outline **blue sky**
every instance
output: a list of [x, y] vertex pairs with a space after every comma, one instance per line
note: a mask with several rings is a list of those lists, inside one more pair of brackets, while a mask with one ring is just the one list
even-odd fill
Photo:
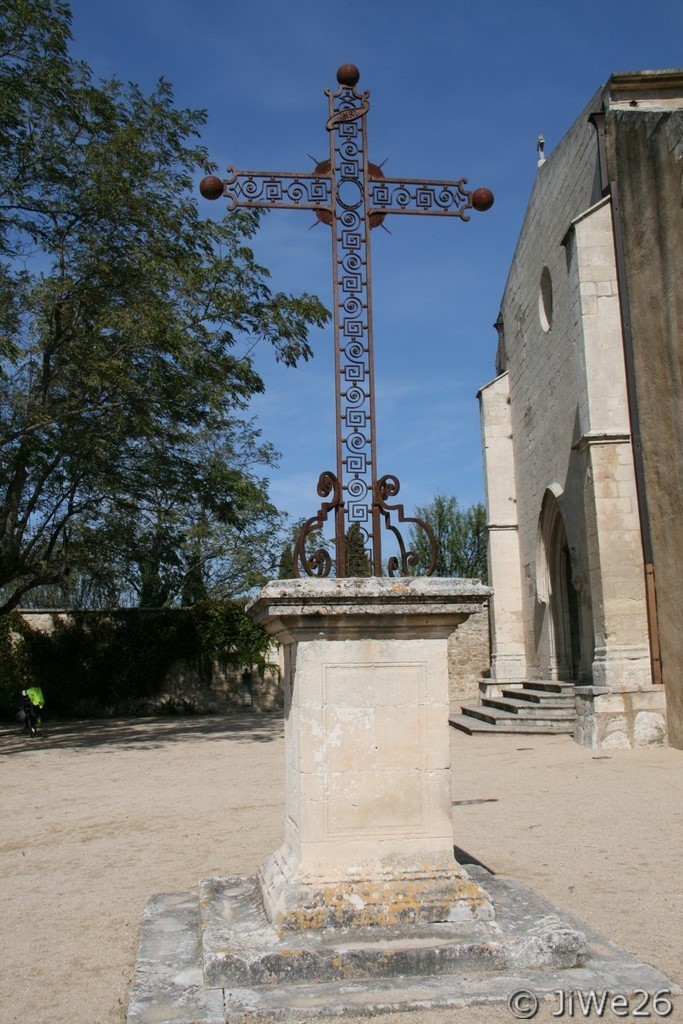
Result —
[[[536, 138], [543, 133], [548, 155], [611, 72], [683, 65], [683, 5], [680, 0], [626, 0], [606, 6], [587, 0], [522, 0], [466, 6], [445, 0], [290, 0], [229, 0], [212, 4], [191, 0], [72, 0], [74, 53], [87, 60], [98, 76], [135, 81], [149, 91], [161, 75], [174, 84], [177, 105], [209, 111], [203, 140], [223, 176], [228, 165], [251, 170], [305, 171], [328, 154], [326, 87], [336, 87], [336, 68], [349, 61], [361, 68], [359, 88], [370, 90], [369, 157], [391, 177], [468, 178], [470, 187], [487, 186], [496, 194], [494, 209], [465, 223], [449, 218], [394, 216], [372, 234], [378, 473], [396, 473], [407, 512], [439, 492], [457, 495], [463, 506], [484, 498], [477, 389], [493, 377], [496, 336], [493, 326], [536, 169]], [[279, 469], [270, 473], [271, 497], [294, 517], [313, 515], [319, 504], [315, 489], [319, 472], [334, 468], [334, 388], [331, 327], [311, 336], [316, 358], [294, 370], [276, 365], [265, 343], [253, 353], [267, 391], [252, 404], [265, 438], [283, 452]], [[267, 216], [254, 246], [258, 259], [271, 270], [273, 290], [314, 292], [331, 308], [331, 246], [329, 230], [304, 211], [274, 211]], [[216, 215], [216, 205], [202, 201], [207, 215]]]

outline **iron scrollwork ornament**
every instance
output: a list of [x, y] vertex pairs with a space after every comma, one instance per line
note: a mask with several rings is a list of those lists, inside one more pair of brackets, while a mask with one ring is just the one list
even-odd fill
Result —
[[429, 562], [424, 574], [432, 575], [436, 566], [437, 550], [434, 534], [426, 522], [416, 517], [405, 517], [403, 504], [388, 504], [388, 499], [396, 496], [400, 489], [400, 483], [394, 475], [384, 475], [377, 483], [375, 489], [375, 506], [384, 521], [386, 527], [394, 536], [399, 547], [400, 557], [392, 556], [388, 559], [387, 574], [391, 577], [410, 574], [410, 569], [417, 567], [419, 559], [415, 552], [407, 550], [401, 533], [391, 521], [391, 513], [396, 511], [399, 524], [412, 523], [425, 533], [429, 546]]
[[317, 487], [317, 491], [320, 497], [332, 496], [331, 501], [323, 502], [317, 514], [307, 520], [300, 533], [295, 545], [293, 555], [293, 566], [295, 577], [299, 578], [301, 574], [318, 577], [328, 577], [331, 573], [333, 562], [328, 550], [322, 546], [311, 552], [307, 552], [307, 544], [311, 535], [320, 532], [330, 513], [338, 515], [341, 509], [342, 497], [341, 486], [335, 474], [328, 470], [320, 475]]

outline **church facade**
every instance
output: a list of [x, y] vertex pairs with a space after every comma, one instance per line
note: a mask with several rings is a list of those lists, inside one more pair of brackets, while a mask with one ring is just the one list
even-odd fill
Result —
[[488, 523], [493, 681], [555, 679], [575, 681], [577, 716], [575, 740], [598, 749], [668, 743], [683, 748], [683, 243], [683, 70], [615, 74], [597, 93], [547, 160], [540, 149], [539, 168], [502, 299], [495, 378], [480, 390]]

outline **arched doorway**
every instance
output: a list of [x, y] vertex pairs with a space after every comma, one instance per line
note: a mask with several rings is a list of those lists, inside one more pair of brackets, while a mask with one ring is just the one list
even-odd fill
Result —
[[539, 523], [539, 539], [537, 559], [537, 590], [539, 601], [547, 607], [544, 619], [545, 648], [548, 665], [544, 666], [550, 679], [577, 679], [580, 671], [581, 649], [579, 599], [572, 577], [572, 563], [565, 525], [558, 499], [551, 489], [544, 495]]

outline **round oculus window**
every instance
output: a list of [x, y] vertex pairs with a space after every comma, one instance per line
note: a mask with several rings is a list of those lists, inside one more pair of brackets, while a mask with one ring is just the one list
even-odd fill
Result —
[[539, 296], [539, 315], [541, 326], [544, 332], [550, 332], [553, 320], [553, 290], [551, 274], [547, 267], [544, 267], [541, 276]]

